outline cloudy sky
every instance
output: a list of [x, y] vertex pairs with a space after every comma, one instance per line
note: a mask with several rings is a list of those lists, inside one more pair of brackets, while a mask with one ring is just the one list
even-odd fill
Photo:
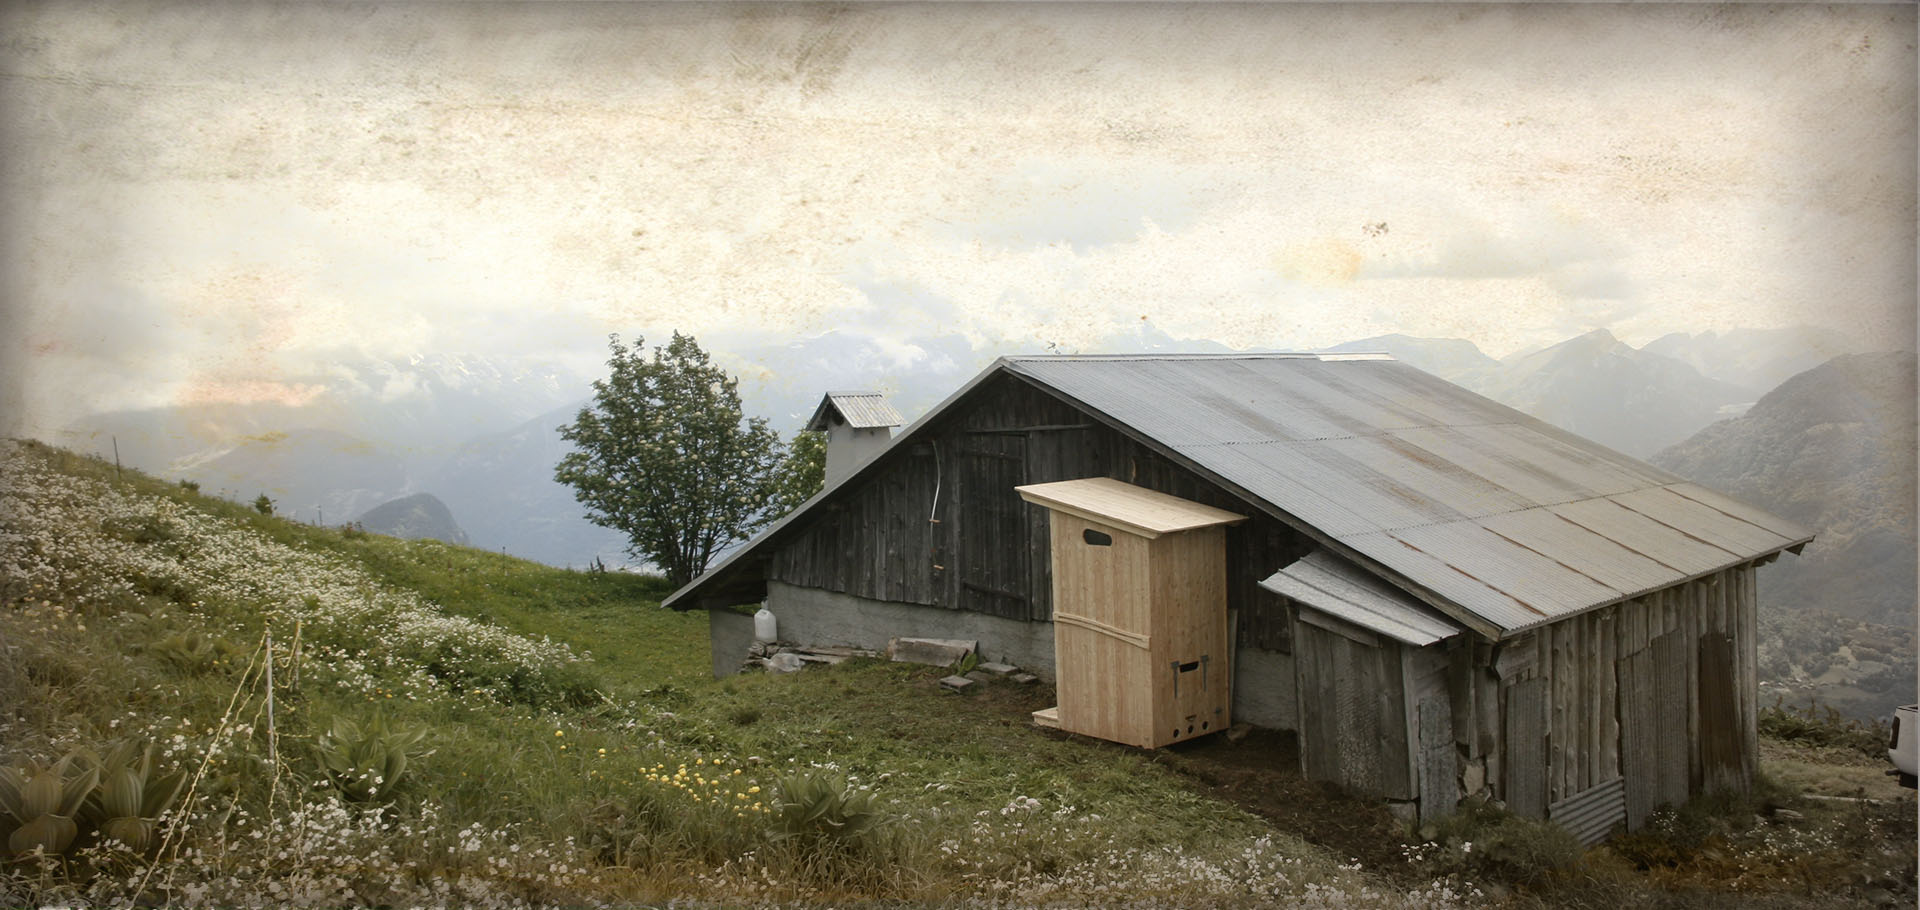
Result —
[[1911, 346], [1915, 305], [1915, 9], [1911, 6], [1209, 6], [173, 5], [43, 3], [0, 12], [3, 408], [14, 432], [45, 431], [90, 410], [200, 401], [297, 400], [330, 358], [452, 353], [556, 362], [593, 375], [610, 331], [657, 340], [678, 328], [744, 371], [740, 351], [835, 330], [863, 337], [903, 370], [932, 355], [926, 338], [958, 339], [972, 352], [1111, 349], [1144, 331], [1241, 347], [1308, 348], [1389, 332], [1468, 338], [1496, 356], [1603, 326], [1634, 345], [1668, 333], [1817, 324], [1873, 347]]

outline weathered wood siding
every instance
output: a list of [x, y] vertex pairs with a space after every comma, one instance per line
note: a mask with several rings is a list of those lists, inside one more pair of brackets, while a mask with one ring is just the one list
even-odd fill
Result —
[[[1623, 776], [1628, 827], [1639, 826], [1654, 808], [1717, 787], [1746, 787], [1751, 781], [1756, 758], [1757, 712], [1753, 565], [1744, 565], [1548, 626], [1490, 649], [1477, 645], [1472, 667], [1456, 659], [1452, 681], [1455, 724], [1469, 723], [1473, 733], [1457, 737], [1467, 763], [1484, 762], [1484, 777], [1515, 811], [1531, 814], [1584, 795]], [[1530, 780], [1536, 758], [1542, 763], [1538, 792]], [[1531, 740], [1536, 723], [1545, 736], [1538, 753]]]
[[766, 568], [770, 579], [878, 600], [962, 609], [1015, 619], [1048, 620], [1051, 616], [1051, 568], [1046, 508], [1023, 502], [1012, 487], [1101, 475], [1253, 517], [1227, 530], [1228, 606], [1236, 612], [1242, 641], [1270, 650], [1291, 651], [1289, 604], [1257, 585], [1259, 580], [1312, 548], [1307, 538], [1244, 501], [1075, 408], [1013, 376], [999, 376], [975, 392], [968, 407], [947, 414], [918, 441], [891, 453], [875, 474], [825, 502], [805, 524], [784, 531]]
[[1359, 793], [1404, 800], [1418, 797], [1414, 786], [1401, 644], [1330, 618], [1314, 617], [1315, 621], [1298, 623], [1295, 660], [1299, 676], [1300, 718], [1299, 737], [1304, 774], [1311, 779], [1331, 781]]

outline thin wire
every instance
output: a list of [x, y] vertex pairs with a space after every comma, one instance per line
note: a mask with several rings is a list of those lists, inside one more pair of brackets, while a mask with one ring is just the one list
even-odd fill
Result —
[[[216, 729], [213, 737], [189, 786], [180, 808], [180, 818], [183, 823], [189, 813], [200, 784], [208, 772], [215, 749], [225, 733], [261, 655], [265, 653], [264, 642], [255, 652], [233, 693]], [[184, 825], [170, 825], [155, 856], [155, 861], [148, 866], [135, 892], [128, 901], [129, 905], [136, 905], [170, 845], [175, 846], [177, 859], [177, 841], [175, 836]], [[168, 882], [171, 883], [173, 872], [178, 866], [178, 862], [168, 862]]]

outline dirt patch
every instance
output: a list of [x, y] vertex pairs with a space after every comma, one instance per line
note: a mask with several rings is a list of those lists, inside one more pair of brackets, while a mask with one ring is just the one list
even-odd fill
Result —
[[[1154, 750], [1142, 750], [1053, 730], [1046, 731], [1049, 736], [1072, 738], [1118, 750], [1138, 752], [1193, 781], [1197, 789], [1269, 820], [1275, 827], [1328, 849], [1346, 861], [1358, 861], [1366, 869], [1389, 875], [1408, 868], [1402, 849], [1409, 843], [1401, 825], [1380, 801], [1347, 794], [1332, 784], [1304, 779], [1300, 772], [1297, 738], [1293, 733], [1254, 728], [1238, 742], [1221, 733]], [[1052, 689], [1044, 684], [1021, 686], [1001, 679], [969, 693], [970, 707], [995, 716], [1005, 725], [1030, 726], [1032, 712], [1055, 704]]]
[[1408, 867], [1402, 849], [1408, 842], [1401, 826], [1381, 801], [1350, 795], [1333, 784], [1305, 779], [1300, 773], [1297, 738], [1292, 732], [1255, 729], [1237, 743], [1224, 735], [1215, 735], [1157, 750], [1162, 763], [1194, 780], [1203, 790], [1269, 820], [1274, 826], [1325, 848], [1372, 871], [1389, 874]]

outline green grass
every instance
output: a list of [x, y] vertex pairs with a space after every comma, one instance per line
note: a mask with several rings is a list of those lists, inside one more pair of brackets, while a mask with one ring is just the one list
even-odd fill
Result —
[[[33, 513], [0, 509], [0, 658], [0, 762], [50, 757], [138, 733], [162, 744], [169, 766], [200, 770], [186, 839], [158, 858], [181, 903], [521, 905], [696, 900], [722, 905], [864, 901], [1296, 906], [1478, 903], [1467, 877], [1518, 905], [1736, 906], [1732, 882], [1793, 906], [1807, 885], [1883, 868], [1911, 883], [1911, 835], [1890, 812], [1843, 819], [1832, 806], [1803, 807], [1820, 838], [1849, 825], [1854, 833], [1824, 843], [1799, 827], [1691, 820], [1665, 863], [1638, 869], [1606, 851], [1591, 851], [1570, 869], [1533, 858], [1534, 829], [1495, 820], [1457, 837], [1458, 863], [1377, 870], [1343, 868], [1338, 857], [1210, 794], [1191, 772], [1192, 761], [1037, 729], [1025, 719], [1050, 693], [999, 680], [963, 696], [937, 686], [943, 670], [862, 659], [799, 673], [708, 678], [706, 616], [661, 610], [658, 578], [557, 570], [490, 552], [298, 524], [58, 450], [30, 445], [11, 453], [28, 486], [80, 485], [63, 494], [41, 492]], [[377, 714], [399, 727], [426, 732], [400, 776], [364, 805], [336, 802], [311, 749], [337, 716], [364, 723]], [[868, 791], [884, 822], [851, 843], [776, 838], [768, 812], [782, 775], [820, 772]], [[150, 860], [93, 851], [57, 861], [0, 860], [0, 904], [131, 901], [128, 872]], [[192, 573], [240, 534], [283, 562], [234, 569], [255, 587]], [[1763, 855], [1792, 886], [1701, 860], [1708, 843]], [[394, 616], [433, 627], [439, 615], [482, 621], [451, 638], [407, 640]], [[498, 630], [565, 643], [578, 660], [516, 656]], [[1506, 831], [1507, 855], [1469, 861], [1461, 843]], [[384, 597], [402, 602], [367, 624], [325, 618]], [[262, 641], [275, 616], [274, 713], [267, 714]], [[1834, 868], [1788, 861], [1790, 855], [1855, 858]], [[310, 616], [296, 655], [287, 616]], [[1672, 901], [1671, 884], [1709, 897]], [[472, 891], [434, 892], [449, 881]]]

